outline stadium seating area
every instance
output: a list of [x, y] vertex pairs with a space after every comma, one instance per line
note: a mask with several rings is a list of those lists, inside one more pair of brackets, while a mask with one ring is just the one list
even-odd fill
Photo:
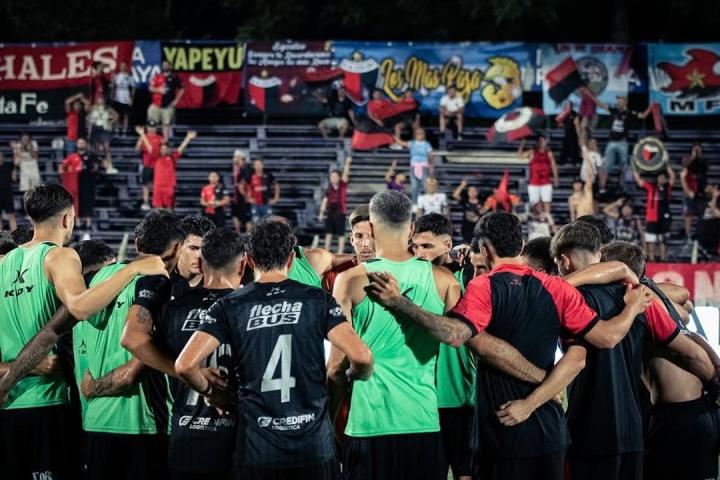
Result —
[[[328, 172], [334, 168], [341, 168], [345, 155], [352, 153], [353, 159], [348, 195], [348, 209], [367, 201], [375, 193], [385, 188], [384, 175], [392, 160], [397, 158], [399, 168], [408, 167], [407, 152], [385, 149], [369, 152], [349, 152], [349, 140], [322, 139], [313, 120], [303, 124], [266, 124], [248, 123], [245, 119], [227, 120], [235, 116], [219, 112], [181, 115], [175, 128], [174, 138], [181, 138], [190, 127], [199, 133], [178, 165], [177, 211], [181, 214], [199, 213], [199, 191], [206, 182], [208, 171], [217, 170], [229, 185], [233, 150], [240, 148], [248, 150], [251, 158], [262, 158], [281, 184], [281, 200], [276, 212], [295, 221], [302, 244], [310, 244], [314, 235], [321, 232], [322, 225], [317, 222], [317, 209], [327, 183]], [[119, 173], [105, 178], [98, 183], [96, 220], [93, 235], [117, 247], [125, 233], [131, 231], [143, 214], [140, 209], [141, 189], [139, 174], [139, 156], [133, 149], [137, 137], [133, 135], [124, 138], [116, 137], [112, 141], [113, 161]], [[490, 146], [485, 138], [486, 127], [466, 127], [462, 141], [439, 139], [437, 128], [429, 127], [428, 136], [435, 148], [452, 154], [436, 162], [436, 175], [440, 183], [440, 190], [450, 195], [463, 177], [472, 176], [484, 196], [492, 192], [506, 168], [510, 171], [511, 181], [526, 200], [526, 170], [525, 166], [453, 161], [453, 156], [468, 151], [514, 151], [517, 145]], [[61, 153], [51, 150], [52, 139], [64, 137], [64, 126], [6, 124], [0, 124], [0, 145], [7, 145], [22, 130], [28, 130], [39, 144], [41, 172], [45, 180], [57, 180], [57, 166]], [[672, 163], [679, 173], [679, 163], [694, 141], [700, 141], [711, 166], [709, 177], [712, 183], [720, 183], [720, 133], [703, 130], [673, 130], [667, 145]], [[687, 260], [691, 251], [683, 248], [684, 238], [682, 227], [682, 194], [678, 181], [672, 201], [673, 226], [669, 249], [671, 261]], [[560, 165], [561, 185], [554, 195], [553, 213], [558, 224], [568, 222], [567, 198], [570, 194], [573, 178], [578, 175], [576, 166]], [[628, 195], [635, 199], [636, 214], [643, 214], [644, 192], [627, 182]], [[554, 129], [550, 133], [552, 151], [559, 152], [562, 130]], [[607, 140], [607, 129], [597, 129], [596, 135], [602, 150]], [[453, 219], [459, 230], [461, 212], [453, 207]], [[16, 196], [16, 207], [21, 206], [19, 192]]]

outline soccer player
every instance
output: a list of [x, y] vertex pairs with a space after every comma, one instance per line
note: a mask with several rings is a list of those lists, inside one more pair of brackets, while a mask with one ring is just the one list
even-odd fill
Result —
[[[475, 235], [491, 272], [471, 280], [464, 296], [453, 309], [449, 316], [439, 316], [419, 308], [402, 295], [392, 274], [370, 274], [370, 292], [388, 308], [424, 327], [436, 338], [451, 345], [460, 345], [484, 329], [514, 346], [526, 359], [550, 372], [537, 388], [508, 374], [493, 364], [478, 363], [474, 445], [479, 446], [482, 457], [479, 461], [483, 473], [493, 478], [533, 480], [562, 479], [562, 467], [568, 438], [564, 415], [559, 405], [552, 401], [584, 366], [584, 350], [571, 347], [561, 361], [553, 368], [557, 340], [561, 335], [582, 337], [585, 341], [605, 347], [612, 346], [611, 341], [624, 336], [638, 313], [644, 310], [650, 294], [643, 287], [628, 291], [628, 305], [618, 316], [607, 322], [600, 322], [595, 312], [586, 305], [578, 291], [561, 279], [533, 271], [520, 256], [523, 242], [519, 218], [510, 214], [497, 212], [483, 216], [476, 226]], [[469, 343], [483, 357], [487, 356], [474, 338]], [[519, 429], [513, 427], [523, 421], [524, 425]]]
[[[456, 479], [469, 480], [472, 474], [471, 466], [472, 452], [470, 448], [470, 429], [472, 424], [474, 400], [474, 388], [476, 371], [474, 355], [466, 345], [455, 348], [441, 343], [436, 368], [436, 380], [441, 432], [446, 460], [445, 471], [449, 465]], [[463, 273], [467, 270], [453, 260], [450, 255], [452, 247], [452, 224], [448, 218], [437, 213], [428, 213], [417, 218], [411, 240], [411, 247], [416, 257], [427, 260], [438, 266], [443, 266], [452, 272], [463, 291], [465, 286]]]
[[203, 285], [203, 274], [200, 266], [201, 248], [202, 239], [204, 235], [216, 228], [215, 224], [208, 217], [194, 215], [181, 218], [181, 226], [186, 235], [181, 247], [176, 269], [169, 275], [173, 285], [173, 295], [180, 298], [187, 290]]
[[551, 275], [557, 275], [557, 268], [550, 254], [550, 249], [551, 237], [539, 237], [529, 241], [524, 245], [522, 255], [525, 259], [526, 263], [534, 270]]
[[322, 288], [329, 292], [333, 291], [334, 282], [339, 274], [358, 265], [358, 264], [373, 258], [375, 255], [375, 246], [369, 221], [369, 215], [368, 204], [358, 206], [354, 209], [349, 218], [349, 222], [351, 229], [350, 242], [354, 250], [355, 254], [352, 258], [334, 267], [322, 276]]
[[[140, 323], [129, 317], [123, 334], [122, 343], [135, 357], [147, 365], [154, 366], [160, 357], [167, 357], [163, 361], [172, 366], [192, 335], [196, 331], [211, 305], [239, 287], [245, 264], [246, 244], [234, 230], [222, 228], [211, 231], [202, 239], [201, 260], [205, 280], [204, 285], [188, 291], [168, 303], [155, 323]], [[173, 393], [173, 403], [169, 452], [170, 477], [175, 480], [188, 479], [219, 480], [228, 479], [231, 471], [237, 419], [234, 411], [222, 416], [184, 383], [174, 378], [171, 382]], [[230, 371], [232, 353], [230, 344], [222, 344], [208, 359], [205, 366], [214, 370], [215, 374], [207, 373], [218, 382], [216, 368], [226, 374]]]
[[[73, 249], [63, 247], [71, 238], [75, 217], [72, 197], [61, 185], [38, 185], [25, 195], [25, 208], [34, 226], [33, 239], [7, 254], [0, 265], [0, 281], [3, 291], [0, 299], [0, 355], [3, 362], [13, 362], [0, 382], [0, 436], [3, 446], [3, 475], [9, 478], [38, 478], [42, 474], [54, 476], [71, 475], [67, 470], [74, 453], [63, 437], [70, 416], [66, 415], [67, 385], [61, 376], [25, 376], [50, 353], [62, 333], [69, 331], [77, 319], [83, 321], [109, 304], [137, 274], [155, 274], [165, 270], [159, 257], [148, 257], [125, 266], [111, 279], [90, 288], [86, 288], [78, 255]], [[57, 312], [62, 303], [66, 307]]]
[[160, 149], [160, 154], [156, 160], [153, 176], [153, 184], [152, 207], [165, 209], [174, 210], [175, 206], [176, 174], [176, 166], [177, 162], [181, 157], [191, 140], [197, 137], [196, 131], [188, 131], [184, 139], [175, 151], [171, 151], [166, 142], [162, 143]]
[[[573, 441], [568, 452], [568, 462], [571, 476], [577, 478], [596, 477], [611, 480], [639, 480], [642, 476], [644, 446], [639, 388], [641, 380], [643, 341], [647, 340], [660, 346], [667, 346], [686, 367], [708, 382], [714, 378], [714, 369], [706, 353], [696, 344], [684, 335], [680, 335], [680, 329], [655, 299], [647, 309], [632, 325], [628, 333], [611, 349], [598, 349], [588, 345], [581, 346], [586, 350], [586, 367], [578, 376], [569, 389], [568, 404], [568, 427]], [[586, 222], [576, 222], [561, 228], [552, 240], [551, 253], [563, 276], [600, 261], [600, 234], [596, 228]], [[625, 284], [616, 282], [602, 285], [587, 285], [578, 287], [587, 303], [599, 314], [601, 321], [616, 315], [624, 308]]]
[[[653, 405], [646, 440], [643, 471], [644, 478], [657, 479], [687, 478], [693, 480], [718, 478], [718, 456], [720, 452], [720, 413], [711, 398], [705, 396], [702, 379], [687, 371], [662, 349], [646, 343], [645, 347], [643, 380], [650, 391], [651, 400]], [[626, 242], [614, 242], [602, 248], [602, 261], [615, 260], [625, 262], [638, 276], [643, 277], [645, 270], [644, 252], [640, 246]], [[687, 312], [673, 305], [673, 301], [661, 290], [650, 286], [663, 303], [669, 314], [677, 324], [683, 325], [687, 323]], [[707, 342], [701, 339], [701, 344], [716, 369], [720, 368], [720, 359]], [[682, 331], [693, 336], [698, 334]]]
[[230, 345], [232, 350], [231, 381], [235, 382], [239, 401], [238, 412], [243, 418], [237, 451], [244, 459], [242, 467], [247, 478], [289, 480], [319, 480], [335, 478], [337, 467], [334, 457], [333, 433], [328, 412], [328, 402], [325, 386], [324, 338], [343, 351], [350, 360], [349, 378], [366, 379], [371, 375], [373, 361], [371, 353], [346, 320], [341, 309], [328, 293], [288, 279], [287, 273], [293, 258], [294, 235], [287, 223], [267, 218], [255, 225], [251, 233], [248, 262], [255, 268], [255, 282], [224, 297], [215, 303], [176, 361], [176, 368], [181, 377], [196, 391], [216, 405], [216, 387], [200, 371], [201, 364], [224, 343]]
[[[142, 365], [120, 345], [128, 311], [133, 302], [136, 290], [137, 276], [118, 296], [114, 303], [89, 319], [83, 334], [87, 348], [87, 372], [85, 376], [95, 380], [95, 388], [90, 391], [80, 387], [88, 401], [83, 420], [85, 435], [85, 456], [89, 480], [113, 478], [130, 480], [164, 478], [167, 466], [164, 461], [157, 461], [167, 455], [166, 434], [168, 430], [168, 414], [170, 406], [170, 394], [165, 376], [149, 368], [141, 371]], [[150, 212], [135, 229], [135, 243], [140, 258], [149, 255], [158, 255], [164, 260], [167, 273], [175, 268], [184, 234], [179, 220], [172, 212]], [[92, 286], [113, 277], [123, 264], [111, 264], [96, 272], [90, 284]], [[129, 368], [122, 373], [131, 378], [118, 384], [118, 367]]]

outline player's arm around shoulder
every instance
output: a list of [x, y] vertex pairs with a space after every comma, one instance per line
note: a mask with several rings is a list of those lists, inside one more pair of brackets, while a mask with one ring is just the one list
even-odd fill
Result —
[[448, 312], [457, 304], [461, 297], [461, 288], [459, 283], [455, 277], [449, 269], [445, 267], [433, 265], [433, 274], [438, 294], [445, 304], [445, 311]]

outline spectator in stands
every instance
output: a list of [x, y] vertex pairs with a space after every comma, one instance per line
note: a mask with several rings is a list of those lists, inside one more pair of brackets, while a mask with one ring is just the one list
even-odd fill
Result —
[[263, 161], [257, 158], [253, 165], [254, 170], [248, 186], [246, 198], [251, 205], [252, 217], [252, 222], [257, 222], [264, 217], [273, 214], [273, 207], [279, 202], [280, 196], [280, 185], [277, 181], [272, 173], [265, 171]]
[[333, 170], [330, 175], [329, 184], [324, 197], [320, 205], [318, 218], [320, 222], [325, 221], [325, 241], [324, 248], [329, 251], [331, 250], [333, 236], [337, 237], [337, 254], [344, 254], [345, 238], [345, 231], [347, 204], [347, 186], [349, 179], [350, 168], [352, 159], [349, 155], [346, 159], [342, 173], [337, 170]]
[[403, 172], [396, 172], [397, 160], [393, 160], [385, 175], [385, 182], [388, 190], [398, 191], [404, 194], [405, 192], [406, 174]]
[[572, 101], [567, 100], [565, 104], [563, 111], [555, 117], [558, 125], [563, 127], [564, 133], [561, 149], [558, 161], [561, 164], [569, 163], [575, 165], [580, 164], [582, 160], [579, 145], [579, 139], [578, 132], [580, 121], [578, 114], [574, 110]]
[[539, 136], [535, 148], [528, 151], [524, 151], [525, 141], [521, 141], [517, 154], [519, 159], [529, 159], [529, 181], [528, 190], [529, 204], [533, 205], [539, 202], [542, 202], [545, 213], [549, 214], [552, 203], [553, 184], [551, 184], [550, 175], [552, 173], [555, 187], [559, 187], [559, 176], [557, 166], [553, 154], [547, 147], [547, 141], [545, 137]]
[[233, 223], [236, 232], [241, 233], [241, 228], [245, 228], [247, 233], [250, 231], [249, 224], [251, 220], [250, 211], [250, 206], [246, 199], [246, 193], [252, 174], [252, 168], [247, 161], [247, 154], [242, 150], [236, 148], [233, 158], [233, 191], [231, 211]]
[[166, 141], [161, 146], [160, 155], [157, 159], [155, 166], [154, 175], [152, 204], [153, 208], [159, 208], [168, 209], [174, 212], [175, 206], [176, 178], [176, 172], [177, 162], [181, 157], [189, 143], [198, 136], [195, 131], [188, 131], [183, 141], [175, 151], [171, 150]]
[[692, 237], [693, 219], [702, 219], [708, 200], [705, 195], [707, 180], [708, 165], [702, 155], [702, 147], [696, 142], [692, 147], [690, 155], [683, 159], [682, 168], [680, 176], [681, 185], [684, 197], [683, 211], [684, 223], [684, 227], [687, 241], [690, 242]]
[[[119, 71], [114, 74], [112, 78], [113, 96], [113, 108], [118, 114], [122, 123], [122, 131], [123, 135], [127, 135], [129, 115], [133, 102], [135, 91], [135, 83], [133, 77], [128, 71], [128, 65], [124, 62], [120, 62]], [[121, 132], [119, 122], [117, 126], [117, 131]]]
[[418, 216], [430, 213], [437, 213], [447, 216], [449, 213], [447, 197], [445, 193], [437, 192], [438, 182], [436, 178], [432, 177], [428, 177], [425, 184], [425, 193], [419, 196], [417, 203], [416, 211]]
[[333, 91], [328, 97], [319, 97], [320, 102], [325, 104], [327, 118], [323, 119], [318, 125], [321, 135], [327, 139], [328, 135], [331, 130], [337, 130], [340, 139], [344, 137], [351, 123], [355, 125], [355, 117], [352, 102], [347, 95], [347, 90], [341, 85], [337, 90]]
[[92, 104], [96, 103], [100, 98], [106, 103], [104, 104], [109, 104], [111, 99], [111, 73], [105, 64], [100, 61], [94, 61], [92, 69], [90, 83], [90, 103]]
[[667, 174], [662, 173], [657, 176], [654, 182], [643, 179], [634, 168], [633, 174], [638, 186], [647, 192], [645, 217], [646, 221], [645, 232], [645, 240], [647, 244], [647, 254], [650, 262], [654, 262], [656, 258], [656, 245], [660, 244], [660, 261], [667, 262], [667, 238], [672, 222], [670, 210], [671, 192], [675, 182], [675, 174], [669, 164], [666, 170]]
[[446, 94], [441, 97], [439, 111], [439, 123], [440, 133], [444, 134], [449, 121], [454, 121], [456, 125], [457, 129], [458, 140], [462, 140], [463, 126], [463, 120], [465, 105], [463, 98], [459, 94], [455, 85], [449, 85]]
[[10, 145], [13, 151], [13, 161], [15, 166], [19, 171], [19, 190], [24, 193], [32, 189], [41, 183], [38, 159], [38, 146], [36, 141], [31, 138], [30, 134], [22, 131], [19, 142], [11, 141]]
[[226, 220], [225, 211], [225, 207], [230, 204], [230, 199], [229, 194], [218, 173], [212, 170], [208, 176], [209, 183], [202, 188], [200, 196], [200, 203], [203, 208], [203, 215], [211, 220], [219, 228], [225, 227]]
[[643, 112], [632, 111], [627, 108], [627, 98], [624, 96], [617, 96], [616, 100], [616, 104], [613, 108], [607, 104], [595, 99], [598, 106], [610, 112], [612, 119], [612, 123], [610, 131], [610, 138], [605, 150], [604, 163], [599, 176], [599, 186], [601, 195], [605, 193], [607, 181], [609, 174], [619, 169], [621, 174], [621, 183], [623, 180], [625, 171], [628, 165], [628, 124], [631, 117], [645, 118], [650, 112], [649, 108]]
[[463, 211], [463, 217], [461, 227], [461, 234], [465, 243], [470, 243], [473, 238], [473, 233], [475, 225], [482, 215], [483, 204], [480, 200], [478, 187], [469, 184], [468, 179], [464, 178], [452, 194], [453, 199], [459, 203]]
[[425, 130], [417, 127], [414, 131], [414, 139], [409, 142], [404, 142], [396, 135], [396, 142], [402, 146], [409, 149], [411, 173], [410, 172], [411, 184], [411, 198], [414, 204], [416, 204], [422, 188], [432, 170], [432, 154], [433, 150], [431, 145], [426, 139]]
[[148, 121], [146, 127], [137, 126], [136, 131], [139, 136], [135, 146], [135, 150], [142, 153], [142, 171], [141, 178], [142, 182], [143, 202], [141, 206], [142, 210], [150, 210], [150, 190], [153, 184], [154, 176], [154, 170], [164, 139], [157, 132], [157, 124], [153, 121]]
[[522, 204], [522, 201], [519, 195], [512, 193], [507, 185], [504, 188], [501, 184], [498, 188], [494, 189], [493, 193], [487, 197], [483, 205], [482, 213], [501, 211], [511, 213], [509, 212], [514, 212], [516, 207]]
[[528, 231], [528, 241], [543, 237], [550, 237], [555, 234], [556, 228], [552, 215], [545, 212], [541, 203], [537, 202], [531, 206], [529, 212], [519, 215], [520, 218], [526, 223]]
[[[0, 215], [4, 213], [7, 219], [9, 226], [9, 231], [13, 231], [17, 226], [15, 214], [13, 195], [13, 184], [16, 180], [16, 169], [13, 162], [5, 159], [4, 153], [0, 152]], [[2, 217], [0, 217], [0, 230], [2, 227]]]
[[624, 196], [607, 205], [603, 210], [606, 216], [613, 221], [614, 240], [624, 241], [636, 244], [640, 243], [642, 236], [642, 224], [640, 220], [634, 213], [633, 205]]
[[581, 178], [576, 178], [573, 184], [573, 192], [568, 200], [570, 219], [572, 221], [579, 217], [587, 215], [594, 215], [596, 208], [594, 194], [595, 168], [597, 168], [597, 162], [601, 161], [599, 153], [595, 150], [596, 145], [594, 140], [586, 141], [586, 134], [579, 130], [579, 142], [581, 147], [583, 162], [581, 169]]
[[92, 220], [94, 214], [97, 180], [98, 175], [100, 171], [100, 159], [96, 152], [89, 148], [86, 141], [82, 138], [77, 141], [77, 154], [80, 160], [81, 170], [78, 179], [78, 192], [79, 196], [78, 205], [78, 213], [80, 220], [77, 222], [80, 227], [84, 219], [85, 228], [89, 230], [92, 226]]
[[588, 87], [581, 87], [578, 92], [580, 96], [579, 112], [580, 122], [580, 127], [584, 133], [591, 137], [593, 136], [593, 132], [597, 124], [597, 120], [598, 118], [596, 113], [597, 99], [594, 93]]
[[112, 174], [118, 171], [112, 167], [110, 144], [111, 131], [118, 118], [117, 112], [107, 106], [104, 99], [101, 96], [92, 106], [88, 116], [90, 127], [90, 137], [93, 148], [104, 153], [107, 162], [104, 166], [107, 173]]
[[159, 124], [162, 124], [163, 136], [166, 142], [170, 137], [170, 132], [174, 119], [176, 106], [184, 94], [184, 89], [180, 79], [172, 72], [170, 63], [164, 60], [161, 65], [161, 72], [153, 76], [149, 85], [149, 89], [152, 94], [152, 100], [147, 112], [147, 118]]
[[[59, 166], [59, 171], [61, 183], [65, 188], [72, 195], [74, 203], [74, 209], [76, 217], [79, 218], [79, 176], [83, 166], [82, 160], [76, 149], [69, 153]], [[85, 140], [82, 138], [78, 138], [76, 144], [79, 143], [85, 144]]]
[[67, 128], [66, 134], [65, 153], [66, 156], [75, 151], [76, 143], [78, 138], [85, 138], [87, 133], [87, 113], [90, 107], [90, 102], [84, 94], [81, 92], [66, 98], [65, 103], [66, 120]]
[[[390, 129], [390, 125], [385, 124], [387, 119], [383, 116], [386, 115], [388, 110], [392, 108], [393, 103], [389, 99], [385, 98], [383, 92], [377, 88], [372, 91], [371, 98], [367, 105], [367, 113], [368, 117], [379, 126], [385, 128]], [[392, 125], [393, 129], [393, 134], [396, 140], [398, 148], [402, 148], [403, 144], [398, 141], [401, 135], [404, 126], [403, 122], [396, 122]]]
[[603, 164], [603, 160], [598, 148], [596, 139], [588, 137], [588, 134], [577, 124], [578, 141], [580, 146], [581, 155], [583, 162], [581, 168], [580, 177], [584, 182], [587, 178], [594, 185], [600, 170]]

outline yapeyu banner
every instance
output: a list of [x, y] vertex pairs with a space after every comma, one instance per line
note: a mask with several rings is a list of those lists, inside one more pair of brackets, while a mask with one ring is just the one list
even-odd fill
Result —
[[720, 115], [720, 71], [717, 66], [720, 61], [720, 43], [706, 43], [702, 44], [648, 44], [648, 72], [650, 84], [650, 102], [658, 102], [666, 115]]
[[3, 45], [0, 49], [0, 118], [14, 120], [57, 119], [64, 117], [64, 102], [66, 98], [79, 91], [84, 91], [90, 96], [93, 64], [101, 61], [107, 70], [116, 71], [120, 63], [131, 64], [134, 42], [120, 41], [118, 42], [93, 42], [65, 44], [15, 45]]
[[[613, 105], [618, 95], [626, 96], [632, 84], [636, 82], [636, 76], [632, 66], [633, 47], [627, 45], [609, 44], [541, 44], [539, 48], [538, 62], [536, 72], [536, 82], [542, 84], [543, 96], [543, 109], [547, 115], [558, 114], [563, 110], [562, 101], [558, 102], [557, 90], [565, 84], [572, 85], [572, 89], [578, 88], [577, 82], [568, 81], [551, 74], [568, 72], [572, 74], [576, 70], [582, 80], [582, 84], [590, 90], [602, 101]], [[569, 99], [578, 107], [580, 100], [577, 92], [570, 95]], [[568, 68], [571, 64], [575, 68]]]
[[465, 116], [495, 118], [521, 105], [523, 88], [523, 75], [529, 62], [529, 49], [527, 43], [424, 43], [332, 41], [333, 64], [341, 71], [343, 81], [352, 100], [360, 106], [368, 102], [371, 90], [378, 87], [392, 102], [400, 102], [406, 91], [411, 90], [421, 112], [437, 114], [440, 100], [450, 85], [456, 86], [466, 105]]
[[178, 104], [178, 108], [196, 109], [213, 107], [222, 104], [236, 104], [239, 100], [242, 82], [242, 73], [245, 57], [245, 44], [238, 42], [210, 41], [189, 41], [185, 42], [162, 42], [162, 60], [170, 63], [173, 71], [181, 81], [185, 91]]

